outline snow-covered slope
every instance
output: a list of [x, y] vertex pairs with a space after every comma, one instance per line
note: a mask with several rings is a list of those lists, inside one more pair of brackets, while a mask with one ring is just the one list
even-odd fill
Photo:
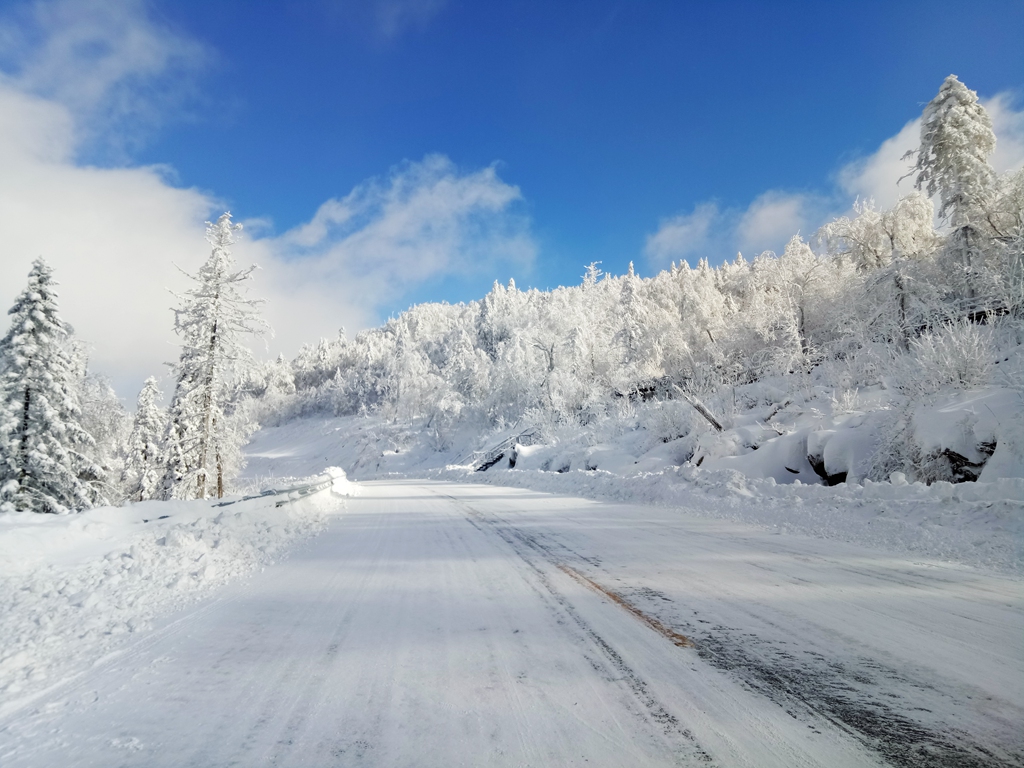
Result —
[[280, 557], [292, 543], [322, 530], [327, 512], [338, 507], [337, 495], [351, 493], [351, 486], [338, 471], [332, 491], [278, 506], [283, 496], [269, 496], [220, 506], [216, 501], [145, 502], [118, 508], [104, 507], [64, 516], [17, 513], [0, 514], [0, 714], [23, 705], [32, 696], [119, 647], [125, 636], [147, 629], [150, 624], [221, 585]]

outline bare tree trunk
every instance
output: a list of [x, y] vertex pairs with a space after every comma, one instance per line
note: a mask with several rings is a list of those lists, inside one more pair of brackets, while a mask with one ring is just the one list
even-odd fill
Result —
[[28, 507], [25, 490], [25, 482], [28, 476], [28, 459], [29, 418], [31, 398], [30, 389], [26, 386], [24, 393], [20, 441], [19, 442], [19, 483], [18, 500], [15, 505], [19, 511], [26, 511]]
[[801, 352], [805, 358], [809, 353], [809, 343], [807, 339], [805, 325], [806, 325], [804, 308], [802, 304], [798, 304], [797, 310], [798, 320], [798, 325], [797, 330]]
[[217, 334], [217, 321], [215, 321], [212, 329], [208, 357], [208, 368], [206, 374], [206, 379], [203, 385], [202, 414], [203, 429], [200, 436], [199, 455], [199, 467], [197, 479], [197, 498], [201, 499], [206, 498], [207, 462], [210, 438], [214, 419], [213, 415]]
[[219, 450], [216, 455], [217, 477], [217, 498], [223, 498], [224, 494], [224, 477], [222, 461]]
[[722, 425], [701, 402], [687, 393], [676, 385], [675, 388], [691, 406], [715, 428], [719, 432], [723, 431]]
[[907, 315], [907, 299], [905, 286], [899, 265], [897, 263], [894, 273], [894, 281], [897, 292], [899, 315], [899, 329], [900, 341], [904, 350], [909, 351], [909, 333]]

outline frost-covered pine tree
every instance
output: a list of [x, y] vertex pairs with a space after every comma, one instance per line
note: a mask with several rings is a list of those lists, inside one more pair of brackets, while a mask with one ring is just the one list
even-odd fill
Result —
[[81, 372], [70, 350], [70, 330], [58, 314], [57, 295], [51, 269], [41, 258], [33, 263], [27, 286], [10, 309], [11, 327], [0, 343], [0, 508], [4, 511], [27, 511], [47, 513], [63, 513], [89, 507], [101, 500], [96, 489], [102, 479], [102, 470], [86, 456], [94, 441], [79, 422], [78, 384]]
[[971, 216], [992, 188], [996, 176], [988, 159], [994, 150], [996, 141], [990, 116], [978, 101], [977, 93], [968, 89], [953, 75], [949, 75], [943, 83], [938, 94], [926, 107], [922, 116], [921, 141], [914, 169], [917, 173], [915, 184], [918, 189], [924, 189], [930, 197], [940, 195], [939, 216], [948, 218], [955, 229], [971, 222]]
[[155, 378], [149, 377], [139, 395], [131, 432], [127, 444], [122, 482], [126, 496], [131, 501], [144, 501], [158, 496], [164, 473], [163, 435], [165, 431], [166, 415], [157, 404], [162, 396]]
[[240, 468], [240, 448], [256, 428], [246, 420], [247, 409], [234, 409], [235, 383], [243, 369], [251, 363], [251, 355], [241, 342], [242, 335], [260, 335], [267, 326], [259, 317], [260, 300], [247, 299], [243, 293], [256, 265], [237, 271], [229, 249], [241, 224], [232, 224], [230, 213], [224, 213], [215, 224], [207, 223], [207, 238], [213, 247], [212, 253], [196, 275], [188, 275], [196, 285], [179, 296], [182, 305], [175, 311], [175, 330], [181, 339], [181, 356], [174, 367], [175, 389], [170, 408], [166, 441], [168, 461], [163, 481], [162, 496], [177, 499], [206, 498], [211, 495], [223, 496], [226, 481], [233, 470]]
[[996, 140], [990, 116], [978, 100], [976, 92], [970, 90], [951, 74], [943, 83], [938, 94], [926, 107], [922, 116], [921, 141], [917, 154], [915, 187], [926, 191], [929, 196], [939, 195], [939, 215], [949, 221], [952, 229], [947, 247], [950, 255], [963, 269], [965, 282], [962, 289], [969, 304], [974, 304], [976, 290], [974, 273], [978, 271], [983, 250], [979, 226], [986, 218], [985, 206], [995, 187], [996, 175], [988, 160], [995, 148]]

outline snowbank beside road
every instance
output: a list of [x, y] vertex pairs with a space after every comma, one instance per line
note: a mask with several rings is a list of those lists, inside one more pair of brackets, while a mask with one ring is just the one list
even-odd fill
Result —
[[862, 485], [828, 487], [802, 484], [777, 485], [773, 479], [752, 479], [736, 471], [683, 467], [622, 477], [607, 472], [514, 470], [483, 473], [452, 467], [427, 473], [431, 477], [462, 482], [481, 482], [584, 497], [680, 507], [685, 513], [737, 521], [787, 533], [838, 540], [888, 551], [965, 564], [1024, 577], [1024, 480], [1008, 479], [990, 483], [895, 484], [866, 482]]
[[[60, 516], [19, 513], [0, 515], [0, 714], [16, 709], [36, 693], [115, 648], [123, 636], [146, 629], [154, 619], [178, 609], [216, 587], [274, 560], [296, 541], [322, 530], [328, 510], [337, 503], [323, 493], [277, 507], [283, 496], [268, 496], [220, 506], [215, 501], [145, 502], [118, 508], [96, 508], [76, 515]], [[351, 486], [340, 471], [334, 474], [333, 494], [351, 495]]]
[[[480, 482], [595, 498], [676, 506], [692, 514], [736, 520], [782, 532], [834, 539], [894, 552], [966, 564], [1024, 576], [1024, 478], [1005, 477], [986, 482], [910, 484], [902, 474], [894, 472], [891, 481], [826, 486], [801, 464], [801, 476], [784, 471], [786, 454], [771, 445], [787, 446], [785, 438], [739, 457], [748, 473], [709, 459], [703, 466], [681, 465], [687, 452], [686, 438], [645, 448], [652, 440], [638, 429], [614, 441], [582, 449], [579, 443], [553, 443], [514, 447], [517, 463], [510, 469], [507, 455], [486, 472], [475, 472], [465, 463], [466, 452], [436, 452], [423, 434], [409, 427], [372, 417], [301, 418], [259, 432], [247, 450], [250, 472], [256, 476], [308, 472], [327, 462], [343, 466], [359, 480], [394, 476]], [[776, 461], [782, 471], [752, 477], [752, 461]], [[843, 426], [836, 431], [856, 433], [856, 426]], [[773, 475], [780, 474], [789, 482], [780, 484]]]

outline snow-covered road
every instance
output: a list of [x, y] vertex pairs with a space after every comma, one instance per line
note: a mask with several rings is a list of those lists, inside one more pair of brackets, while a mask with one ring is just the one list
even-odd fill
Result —
[[992, 766], [1024, 764], [1024, 595], [1020, 582], [935, 563], [906, 561], [837, 542], [773, 534], [726, 522], [691, 517], [672, 509], [593, 502], [508, 488], [409, 481], [367, 484], [324, 532], [280, 563], [163, 624], [34, 705], [0, 721], [0, 764], [16, 766], [359, 766], [600, 765], [845, 766]]

